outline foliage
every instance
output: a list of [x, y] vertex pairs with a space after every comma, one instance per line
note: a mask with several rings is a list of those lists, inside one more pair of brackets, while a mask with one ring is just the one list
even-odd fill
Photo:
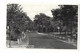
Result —
[[63, 22], [63, 26], [67, 26], [69, 29], [73, 27], [71, 26], [75, 27], [71, 24], [73, 23], [77, 28], [77, 21], [78, 17], [77, 19], [78, 14], [77, 16], [78, 12], [78, 6], [76, 5], [58, 5], [61, 7], [57, 9], [53, 9], [51, 10], [52, 14], [53, 15], [55, 20], [61, 20]]
[[[35, 15], [35, 21], [34, 19], [35, 25], [36, 25], [38, 30], [40, 30], [41, 27], [42, 31], [44, 31], [46, 30], [42, 30], [48, 28], [50, 25], [50, 17], [45, 15], [46, 14], [40, 13], [39, 15]], [[46, 32], [47, 32], [48, 31], [46, 31]]]
[[[12, 34], [14, 31], [15, 34], [20, 34], [21, 32], [26, 30], [27, 23], [31, 21], [28, 16], [27, 16], [25, 12], [23, 12], [21, 5], [15, 4], [8, 4], [7, 7], [7, 26], [9, 26], [10, 33]], [[14, 37], [15, 35], [11, 35]], [[15, 36], [17, 37], [19, 36], [19, 35]], [[10, 32], [13, 31], [12, 33]], [[20, 33], [18, 33], [18, 32], [19, 32]]]

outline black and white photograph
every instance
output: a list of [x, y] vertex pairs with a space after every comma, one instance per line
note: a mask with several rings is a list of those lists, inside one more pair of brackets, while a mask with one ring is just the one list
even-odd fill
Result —
[[77, 49], [78, 39], [78, 5], [69, 5], [71, 4], [66, 5], [48, 4], [33, 4], [21, 3], [23, 4], [15, 3], [7, 3], [6, 8], [7, 6], [6, 11], [7, 14], [6, 19], [6, 47], [9, 48], [26, 48], [33, 49], [31, 48], [36, 49]]

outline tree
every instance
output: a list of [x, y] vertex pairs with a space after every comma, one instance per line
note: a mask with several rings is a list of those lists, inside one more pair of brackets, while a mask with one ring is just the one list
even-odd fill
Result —
[[49, 30], [48, 29], [50, 25], [50, 17], [45, 15], [44, 13], [40, 13], [39, 15], [35, 15], [35, 21], [34, 19], [35, 25], [36, 25], [39, 32], [48, 32]]
[[73, 26], [74, 24], [76, 29], [77, 27], [77, 21], [78, 17], [77, 19], [78, 15], [77, 17], [78, 13], [78, 6], [76, 5], [59, 5], [60, 7], [61, 8], [57, 9], [53, 10], [55, 9], [51, 10], [53, 16], [55, 17], [53, 18], [59, 20], [63, 22], [63, 26], [66, 26], [66, 30], [67, 32], [70, 28], [71, 30], [71, 37], [72, 35], [72, 31], [75, 31], [73, 30], [74, 26]]
[[[10, 34], [9, 38], [10, 37], [11, 40], [13, 38], [13, 39], [18, 38], [21, 36], [21, 32], [26, 30], [27, 21], [30, 22], [30, 20], [28, 16], [27, 16], [25, 12], [23, 12], [21, 5], [17, 4], [8, 4], [7, 7], [7, 26], [9, 26]], [[16, 37], [14, 38], [12, 37]], [[12, 31], [12, 32], [11, 33], [11, 31]], [[14, 33], [14, 34], [13, 35], [13, 33]], [[17, 35], [14, 35], [15, 34]]]

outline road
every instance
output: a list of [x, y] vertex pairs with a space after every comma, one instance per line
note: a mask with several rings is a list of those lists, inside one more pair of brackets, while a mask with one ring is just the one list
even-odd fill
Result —
[[[29, 37], [29, 45], [34, 45], [34, 48], [42, 48], [55, 49], [74, 49], [78, 48], [72, 45], [58, 40], [54, 38], [48, 37], [49, 35], [50, 34], [46, 35], [42, 34], [44, 35], [40, 34], [34, 33], [26, 33]], [[23, 40], [26, 41], [26, 39]]]

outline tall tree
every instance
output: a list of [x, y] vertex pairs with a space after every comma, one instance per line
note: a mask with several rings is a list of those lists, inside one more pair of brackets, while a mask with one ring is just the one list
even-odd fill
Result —
[[51, 10], [52, 14], [54, 17], [54, 19], [61, 20], [62, 20], [62, 21], [65, 27], [66, 26], [67, 27], [66, 30], [69, 29], [71, 29], [71, 33], [72, 35], [73, 27], [74, 27], [73, 24], [76, 25], [75, 29], [76, 27], [77, 29], [77, 21], [78, 17], [77, 19], [78, 15], [78, 6], [76, 5], [59, 5], [60, 7], [61, 8], [57, 9], [53, 10], [55, 9]]
[[[27, 16], [25, 12], [23, 12], [21, 5], [15, 4], [8, 4], [7, 7], [7, 26], [9, 26], [9, 28], [11, 35], [10, 36], [12, 40], [13, 37], [17, 38], [19, 37], [19, 35], [21, 32], [26, 30], [27, 20], [29, 23], [30, 20], [28, 16]], [[14, 31], [14, 34], [17, 34], [15, 35], [13, 35], [13, 34]], [[11, 32], [12, 30], [12, 34]], [[15, 36], [16, 36], [17, 37], [15, 37]]]
[[37, 27], [38, 31], [45, 32], [49, 32], [47, 31], [50, 25], [50, 17], [45, 15], [44, 13], [40, 13], [39, 15], [35, 15], [35, 21], [34, 19], [35, 24]]

